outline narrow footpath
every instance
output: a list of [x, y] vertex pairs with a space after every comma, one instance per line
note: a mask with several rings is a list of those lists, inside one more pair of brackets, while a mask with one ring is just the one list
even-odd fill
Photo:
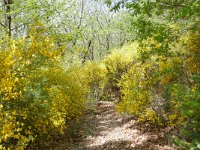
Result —
[[115, 112], [114, 102], [100, 102], [98, 108], [97, 113], [90, 113], [85, 117], [78, 122], [70, 124], [66, 133], [66, 134], [61, 137], [57, 140], [53, 141], [51, 145], [44, 149], [53, 150], [176, 150], [176, 149], [168, 145], [166, 141], [166, 136], [160, 132], [157, 132], [152, 129], [148, 129], [151, 127], [146, 126], [147, 129], [140, 129], [145, 127], [139, 127], [137, 123], [135, 122], [133, 118], [128, 117], [124, 118]]

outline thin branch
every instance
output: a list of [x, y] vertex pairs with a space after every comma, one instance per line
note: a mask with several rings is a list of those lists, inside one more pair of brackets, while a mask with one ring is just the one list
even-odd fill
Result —
[[7, 27], [2, 23], [0, 21], [0, 25], [4, 27], [5, 28]]

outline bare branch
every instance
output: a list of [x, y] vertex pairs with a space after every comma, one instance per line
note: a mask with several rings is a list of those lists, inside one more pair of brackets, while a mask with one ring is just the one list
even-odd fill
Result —
[[0, 21], [0, 25], [4, 27], [5, 28], [7, 27], [2, 23]]

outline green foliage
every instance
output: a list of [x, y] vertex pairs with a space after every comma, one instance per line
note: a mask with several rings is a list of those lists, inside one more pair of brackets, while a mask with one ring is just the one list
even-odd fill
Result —
[[[164, 125], [173, 126], [183, 125], [186, 128], [182, 130], [182, 134], [194, 142], [199, 142], [199, 114], [199, 92], [199, 49], [199, 31], [195, 31], [181, 38], [179, 43], [169, 45], [169, 54], [168, 56], [155, 52], [163, 45], [151, 39], [143, 41], [143, 46], [139, 47], [138, 52], [141, 56], [146, 56], [145, 58], [140, 56], [140, 61], [134, 63], [127, 73], [124, 74], [120, 82], [122, 94], [123, 94], [122, 101], [117, 107], [119, 112], [133, 114], [139, 117], [138, 121], [149, 121], [157, 125], [166, 126]], [[182, 45], [181, 50], [180, 47], [181, 43], [186, 43], [186, 45]]]
[[199, 107], [199, 73], [200, 63], [199, 44], [199, 17], [200, 1], [198, 0], [193, 1], [183, 0], [179, 1], [161, 0], [162, 1], [145, 0], [133, 1], [119, 1], [119, 3], [113, 7], [115, 9], [120, 8], [120, 4], [126, 6], [132, 16], [130, 31], [134, 32], [136, 40], [140, 41], [140, 45], [138, 51], [140, 61], [133, 64], [131, 68], [122, 78], [121, 87], [123, 95], [123, 100], [118, 106], [119, 111], [138, 115], [139, 120], [148, 120], [155, 124], [175, 126], [180, 127], [181, 132], [180, 137], [177, 143], [188, 149], [198, 149], [200, 140], [199, 129]]
[[187, 117], [187, 121], [183, 123], [183, 127], [181, 130], [181, 135], [185, 137], [183, 141], [181, 142], [185, 142], [188, 145], [194, 149], [198, 149], [199, 148], [200, 136], [200, 119], [199, 115], [200, 111], [199, 109], [200, 105], [200, 92], [199, 94], [200, 88], [200, 73], [199, 75], [200, 69], [200, 65], [199, 61], [200, 55], [199, 47], [200, 41], [200, 29], [198, 26], [198, 30], [194, 32], [191, 32], [188, 37], [186, 46], [185, 50], [186, 56], [186, 60], [185, 65], [187, 70], [188, 76], [188, 84], [189, 86], [187, 94], [185, 94], [185, 97], [184, 102], [182, 108], [182, 113]]

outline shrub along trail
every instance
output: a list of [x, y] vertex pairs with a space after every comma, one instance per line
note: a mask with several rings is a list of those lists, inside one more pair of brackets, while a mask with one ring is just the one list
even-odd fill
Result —
[[139, 127], [137, 123], [135, 123], [134, 119], [129, 117], [123, 117], [116, 113], [113, 102], [107, 102], [99, 102], [98, 109], [96, 113], [88, 113], [86, 117], [82, 118], [79, 122], [75, 122], [68, 125], [68, 131], [66, 131], [66, 134], [54, 141], [49, 145], [45, 147], [36, 148], [39, 149], [64, 150], [136, 150], [134, 149], [141, 150], [177, 150], [174, 148], [166, 144], [166, 137], [164, 131], [160, 132], [156, 131], [152, 128], [146, 126], [147, 129], [143, 129], [146, 127]]

